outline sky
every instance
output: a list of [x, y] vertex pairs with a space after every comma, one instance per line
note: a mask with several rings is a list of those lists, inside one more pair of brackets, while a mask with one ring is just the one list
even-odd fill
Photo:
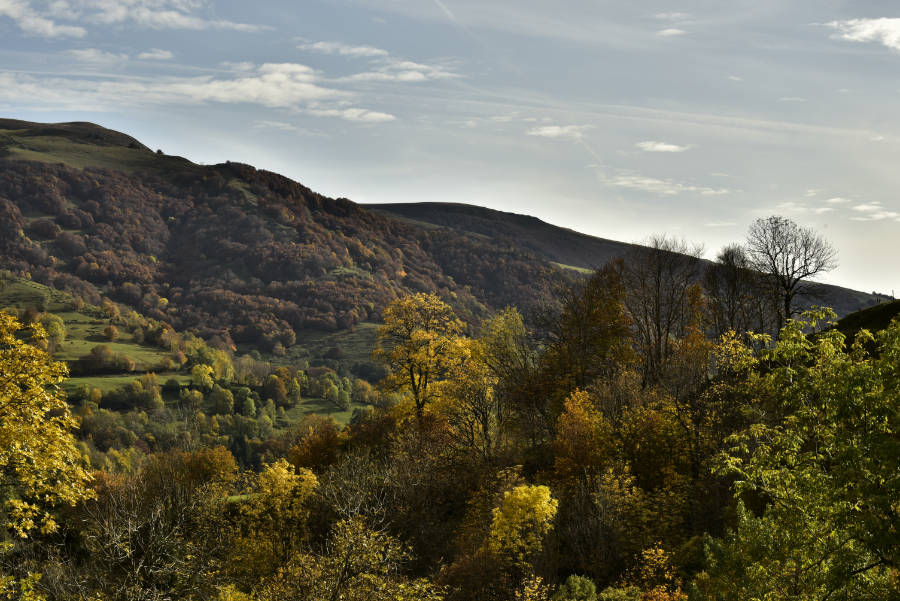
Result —
[[206, 164], [234, 160], [282, 173], [325, 195], [363, 202], [463, 202], [536, 216], [554, 224], [614, 240], [637, 241], [662, 233], [703, 244], [708, 259], [727, 243], [743, 241], [752, 220], [777, 213], [819, 231], [838, 249], [840, 266], [821, 280], [867, 291], [900, 292], [900, 263], [896, 259], [900, 219], [900, 7], [895, 2], [820, 0], [643, 0], [316, 0], [247, 2], [207, 0], [0, 0], [0, 116], [45, 122], [91, 121], [132, 135], [150, 147]]

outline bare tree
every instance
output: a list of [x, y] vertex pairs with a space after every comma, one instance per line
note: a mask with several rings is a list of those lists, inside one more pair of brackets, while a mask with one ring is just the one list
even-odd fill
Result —
[[803, 227], [787, 218], [776, 215], [763, 219], [758, 219], [751, 225], [747, 240], [747, 249], [755, 269], [768, 276], [777, 293], [780, 303], [780, 325], [798, 312], [796, 299], [809, 293], [806, 284], [808, 279], [837, 267], [836, 251], [826, 239], [810, 228]]
[[624, 266], [623, 280], [626, 287], [625, 304], [632, 322], [643, 361], [644, 383], [660, 378], [669, 361], [675, 339], [683, 336], [689, 319], [689, 291], [699, 278], [701, 246], [662, 236], [653, 236], [644, 245], [637, 248], [627, 257]]
[[772, 287], [764, 275], [755, 270], [751, 259], [745, 248], [738, 244], [731, 244], [724, 247], [717, 256], [715, 262], [710, 262], [705, 269], [703, 279], [704, 292], [708, 300], [709, 312], [713, 332], [717, 338], [730, 330], [740, 333], [749, 331], [768, 332], [774, 328], [778, 309], [778, 301], [772, 293]]

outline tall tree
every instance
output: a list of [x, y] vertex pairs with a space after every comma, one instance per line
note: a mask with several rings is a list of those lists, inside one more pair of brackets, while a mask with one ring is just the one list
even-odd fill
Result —
[[444, 377], [460, 357], [458, 339], [464, 325], [455, 315], [451, 307], [434, 294], [419, 293], [397, 299], [385, 308], [383, 315], [384, 325], [379, 329], [377, 347], [373, 354], [385, 363], [390, 371], [384, 382], [387, 387], [397, 390], [406, 390], [411, 393], [417, 416], [421, 421], [425, 406], [432, 398], [433, 384]]
[[739, 244], [731, 244], [724, 247], [716, 257], [716, 261], [708, 264], [704, 271], [703, 286], [708, 302], [711, 325], [717, 338], [730, 331], [741, 333], [749, 331], [766, 332], [775, 327], [774, 314], [777, 309], [777, 303], [764, 277], [755, 270], [747, 250]]
[[806, 280], [831, 270], [837, 266], [836, 251], [826, 239], [810, 228], [802, 227], [787, 217], [773, 216], [758, 219], [751, 225], [747, 239], [747, 249], [755, 269], [769, 277], [779, 296], [781, 313], [779, 326], [798, 312], [797, 299], [809, 293]]
[[25, 326], [11, 315], [0, 312], [0, 483], [6, 503], [7, 525], [24, 538], [32, 531], [51, 532], [58, 528], [52, 513], [52, 506], [62, 504], [72, 505], [90, 496], [87, 484], [90, 480], [84, 459], [78, 450], [72, 432], [79, 422], [70, 412], [60, 385], [68, 372], [64, 364], [52, 361], [45, 349], [47, 342], [43, 328], [35, 322]]
[[625, 303], [636, 333], [637, 344], [642, 356], [644, 383], [651, 383], [660, 379], [664, 373], [672, 353], [674, 341], [683, 334], [690, 321], [690, 289], [698, 280], [702, 247], [664, 236], [653, 236], [642, 246], [636, 248], [624, 263], [623, 277], [626, 290]]

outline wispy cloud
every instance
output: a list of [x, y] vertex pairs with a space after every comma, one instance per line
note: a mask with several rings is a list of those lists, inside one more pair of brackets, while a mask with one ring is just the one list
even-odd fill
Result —
[[459, 73], [442, 66], [425, 64], [394, 57], [385, 49], [367, 45], [352, 45], [339, 42], [320, 41], [316, 42], [304, 42], [296, 47], [300, 50], [347, 57], [369, 59], [370, 70], [338, 78], [337, 82], [421, 82], [462, 77]]
[[855, 42], [876, 42], [894, 50], [900, 50], [900, 18], [862, 18], [830, 22], [826, 24], [837, 31], [837, 38]]
[[174, 58], [174, 54], [170, 51], [156, 48], [138, 54], [136, 58], [144, 60], [170, 60]]
[[786, 96], [784, 97], [780, 97], [779, 100], [780, 102], [797, 103], [802, 103], [807, 102], [806, 98], [795, 96]]
[[389, 59], [383, 61], [379, 61], [370, 71], [362, 72], [340, 78], [338, 81], [356, 82], [369, 81], [392, 82], [420, 82], [444, 79], [459, 78], [459, 74], [439, 66], [430, 65], [404, 60]]
[[716, 188], [691, 184], [669, 179], [655, 178], [633, 173], [622, 173], [611, 175], [600, 172], [598, 176], [601, 182], [612, 187], [637, 190], [664, 196], [673, 196], [683, 194], [698, 194], [704, 196], [715, 196], [731, 194], [732, 190], [725, 188]]
[[900, 212], [885, 209], [880, 202], [874, 201], [853, 206], [851, 210], [860, 214], [850, 218], [854, 221], [878, 221], [891, 219], [896, 220], [900, 220]]
[[80, 62], [92, 64], [98, 64], [107, 65], [124, 62], [128, 60], [128, 55], [108, 52], [93, 48], [75, 49], [65, 51], [65, 54]]
[[666, 153], [680, 153], [688, 150], [691, 147], [656, 141], [643, 141], [636, 144], [637, 148], [645, 152]]
[[833, 205], [840, 205], [850, 203], [851, 199], [846, 198], [842, 197], [833, 197], [826, 200], [827, 203]]
[[356, 106], [356, 94], [328, 86], [319, 73], [308, 66], [294, 63], [269, 63], [244, 71], [238, 71], [223, 77], [173, 77], [162, 79], [106, 78], [100, 79], [78, 76], [43, 77], [13, 73], [0, 73], [0, 100], [33, 107], [50, 106], [59, 109], [101, 111], [123, 105], [139, 106], [153, 104], [204, 104], [208, 103], [253, 104], [271, 108], [287, 109], [318, 116], [339, 118], [349, 121], [370, 123], [390, 121], [396, 118], [391, 114]]
[[541, 126], [529, 129], [525, 134], [532, 136], [551, 138], [581, 139], [586, 131], [591, 126], [577, 125], [550, 125], [546, 126]]
[[737, 223], [732, 221], [714, 221], [712, 222], [703, 223], [705, 227], [719, 228], [720, 227], [729, 227], [737, 225]]
[[210, 29], [255, 32], [271, 29], [267, 26], [235, 22], [216, 18], [207, 18], [204, 14], [208, 3], [204, 0], [81, 0], [71, 3], [67, 0], [56, 0], [52, 2], [38, 2], [34, 0], [0, 0], [0, 17], [8, 17], [25, 33], [49, 38], [64, 37], [85, 37], [89, 25], [109, 25], [132, 24], [143, 28], [160, 29], [205, 30]]
[[319, 42], [304, 43], [297, 46], [300, 50], [316, 52], [326, 54], [355, 57], [365, 57], [367, 58], [388, 56], [388, 51], [386, 50], [366, 45], [352, 45], [336, 42], [319, 41]]
[[691, 16], [690, 14], [682, 12], [661, 12], [655, 14], [654, 17], [659, 20], [676, 21], [681, 21], [689, 19]]
[[656, 32], [656, 35], [662, 37], [672, 37], [684, 35], [688, 32], [684, 30], [677, 28], [666, 28]]
[[80, 26], [59, 24], [57, 20], [51, 19], [50, 15], [40, 12], [33, 7], [31, 2], [27, 0], [0, 0], [0, 17], [6, 17], [12, 20], [20, 30], [27, 34], [36, 35], [47, 38], [68, 37], [80, 38], [86, 36], [87, 30]]

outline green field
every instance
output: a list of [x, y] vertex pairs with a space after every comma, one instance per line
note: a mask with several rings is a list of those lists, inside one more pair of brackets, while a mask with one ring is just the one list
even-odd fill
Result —
[[[131, 333], [118, 326], [119, 336], [113, 341], [108, 340], [102, 332], [111, 322], [95, 308], [86, 307], [80, 311], [75, 310], [76, 302], [67, 294], [29, 280], [8, 276], [0, 276], [0, 309], [12, 309], [21, 310], [31, 307], [54, 314], [64, 320], [66, 332], [66, 339], [54, 353], [54, 359], [71, 363], [86, 355], [97, 345], [108, 345], [113, 353], [126, 355], [135, 362], [135, 371], [130, 373], [69, 378], [64, 386], [69, 392], [85, 386], [100, 389], [105, 392], [126, 385], [148, 371], [155, 371], [169, 356], [169, 352], [156, 347], [136, 343]], [[172, 372], [158, 373], [161, 383], [173, 376], [183, 383], [190, 379], [188, 375]]]
[[295, 347], [288, 349], [285, 358], [272, 358], [272, 363], [295, 363], [299, 360], [306, 358], [307, 354], [322, 355], [332, 348], [340, 348], [343, 354], [341, 361], [351, 365], [357, 362], [371, 361], [371, 354], [375, 346], [379, 324], [364, 322], [349, 330], [330, 333], [322, 332], [303, 332], [299, 334]]

